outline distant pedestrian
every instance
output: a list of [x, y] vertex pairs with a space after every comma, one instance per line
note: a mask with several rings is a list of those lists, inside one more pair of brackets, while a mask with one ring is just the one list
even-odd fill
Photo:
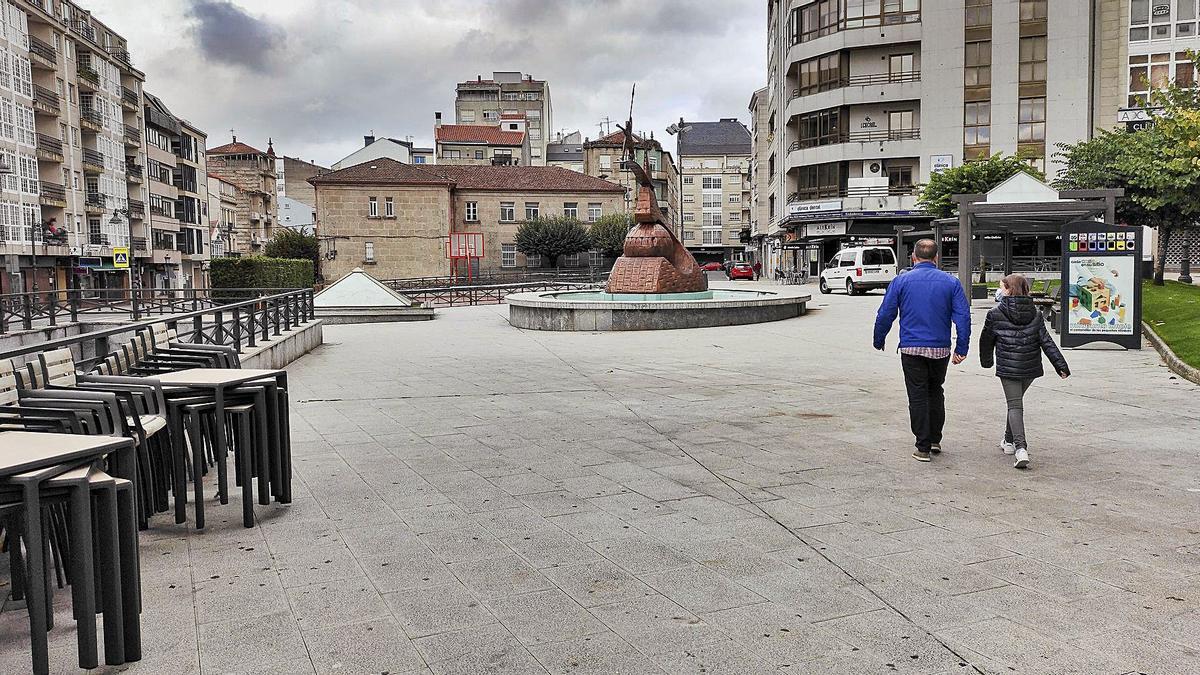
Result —
[[[969, 304], [959, 280], [937, 268], [938, 244], [930, 239], [922, 239], [916, 243], [912, 257], [913, 268], [890, 282], [877, 314], [874, 331], [874, 348], [883, 351], [886, 338], [898, 313], [900, 325], [899, 349], [908, 397], [911, 430], [915, 437], [916, 450], [912, 455], [918, 461], [929, 462], [932, 454], [940, 454], [945, 416], [944, 383], [949, 363], [959, 364], [967, 357], [971, 331]], [[955, 326], [956, 342], [951, 350], [951, 323]]]
[[1035, 379], [1044, 375], [1042, 359], [1043, 352], [1061, 378], [1071, 375], [1066, 361], [1046, 327], [1046, 323], [1029, 295], [1029, 282], [1023, 275], [1013, 274], [1005, 277], [1000, 283], [1004, 294], [997, 306], [988, 312], [980, 339], [980, 357], [983, 368], [991, 368], [994, 363], [1007, 403], [1007, 415], [1004, 436], [1000, 446], [1005, 454], [1014, 455], [1014, 468], [1026, 468], [1030, 461], [1023, 414], [1023, 397]]
[[752, 266], [754, 277], [756, 281], [760, 279], [762, 269], [762, 265], [760, 261], [756, 260]]

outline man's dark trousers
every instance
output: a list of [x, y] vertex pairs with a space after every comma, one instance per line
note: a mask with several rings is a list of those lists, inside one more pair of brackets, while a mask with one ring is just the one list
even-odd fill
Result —
[[911, 428], [916, 440], [917, 450], [928, 452], [932, 444], [940, 444], [945, 420], [945, 400], [943, 387], [950, 358], [932, 359], [916, 355], [901, 354], [902, 364], [908, 396]]

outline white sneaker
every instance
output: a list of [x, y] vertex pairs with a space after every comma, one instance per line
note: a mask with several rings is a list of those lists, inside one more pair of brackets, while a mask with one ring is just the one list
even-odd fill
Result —
[[1013, 455], [1016, 450], [1016, 446], [1011, 442], [1006, 440], [1002, 440], [999, 446], [1002, 451], [1004, 455]]
[[1029, 465], [1030, 459], [1027, 449], [1023, 448], [1017, 448], [1015, 451], [1015, 459], [1014, 468], [1023, 469]]

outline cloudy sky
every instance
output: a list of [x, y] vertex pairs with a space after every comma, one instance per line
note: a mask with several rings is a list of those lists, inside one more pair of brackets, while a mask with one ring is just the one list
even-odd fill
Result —
[[638, 83], [635, 128], [653, 130], [657, 138], [672, 120], [737, 117], [748, 123], [747, 106], [751, 93], [765, 84], [765, 3], [760, 0], [154, 0], [154, 12], [145, 3], [126, 0], [84, 0], [95, 16], [128, 38], [135, 65], [147, 73], [147, 89], [163, 98], [172, 111], [208, 131], [210, 147], [227, 142], [232, 128], [241, 140], [264, 149], [270, 135], [278, 152], [328, 165], [357, 148], [368, 131], [431, 145], [434, 110], [453, 118], [454, 83], [497, 70], [519, 70], [550, 82], [556, 130], [578, 130], [594, 138], [605, 115], [617, 121], [627, 114], [630, 85]]

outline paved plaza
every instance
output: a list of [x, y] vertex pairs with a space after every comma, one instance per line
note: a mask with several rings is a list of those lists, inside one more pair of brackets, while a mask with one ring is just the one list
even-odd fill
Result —
[[[258, 507], [261, 525], [245, 531], [237, 504], [209, 506], [210, 529], [197, 534], [160, 516], [143, 543], [145, 659], [128, 672], [163, 673], [812, 673], [1165, 673], [1200, 673], [1200, 478], [1197, 467], [1200, 388], [1171, 376], [1153, 351], [1070, 351], [1071, 380], [1040, 379], [1026, 402], [1033, 469], [1019, 473], [998, 449], [1005, 406], [997, 379], [979, 367], [977, 354], [950, 372], [947, 450], [930, 464], [914, 462], [894, 334], [885, 353], [870, 350], [870, 325], [881, 295], [850, 297], [817, 295], [808, 316], [767, 325], [645, 333], [545, 333], [510, 329], [504, 306], [441, 310], [431, 323], [326, 327], [324, 346], [291, 366], [296, 484], [294, 505]], [[27, 623], [22, 608], [0, 612], [0, 673], [28, 670]], [[75, 661], [69, 602], [60, 595], [51, 664], [70, 673]]]

